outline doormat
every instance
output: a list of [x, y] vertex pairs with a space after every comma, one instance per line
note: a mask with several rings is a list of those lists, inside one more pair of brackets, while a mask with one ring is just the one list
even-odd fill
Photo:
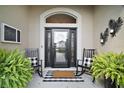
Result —
[[64, 71], [56, 70], [54, 71], [48, 71], [46, 75], [43, 80], [45, 82], [83, 82], [85, 81], [81, 78], [83, 77], [75, 76], [75, 71]]
[[53, 77], [56, 78], [74, 78], [75, 76], [75, 75], [74, 71], [53, 71]]

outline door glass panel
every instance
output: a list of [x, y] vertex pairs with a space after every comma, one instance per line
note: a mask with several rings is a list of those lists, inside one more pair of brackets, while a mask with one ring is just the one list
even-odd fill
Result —
[[50, 63], [51, 59], [51, 31], [50, 30], [46, 30], [46, 38], [45, 42], [46, 40], [45, 45], [45, 59], [46, 63], [45, 61], [45, 66], [49, 67], [50, 65], [51, 67], [51, 61]]
[[[48, 62], [50, 63], [50, 54], [51, 42], [51, 33], [49, 31], [48, 36]], [[51, 64], [49, 64], [49, 65], [50, 65]]]
[[54, 34], [54, 40], [55, 54], [55, 62], [57, 63], [61, 63], [66, 62], [67, 64], [67, 56], [66, 58], [67, 54], [66, 52], [67, 46], [66, 48], [67, 44], [66, 45], [67, 41], [67, 38], [68, 32], [62, 31], [64, 32], [59, 32], [55, 31]]
[[74, 50], [75, 47], [75, 43], [74, 45], [75, 37], [74, 39], [75, 35], [74, 33], [71, 33], [71, 61], [73, 65], [74, 63], [74, 58], [75, 54], [74, 56], [75, 48]]

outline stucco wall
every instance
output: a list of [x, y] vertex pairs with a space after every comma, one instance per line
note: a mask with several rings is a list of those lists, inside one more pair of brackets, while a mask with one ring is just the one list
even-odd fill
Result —
[[17, 44], [5, 43], [1, 43], [0, 41], [0, 48], [12, 49], [17, 48], [17, 47], [21, 49], [24, 48], [28, 47], [28, 11], [29, 13], [28, 8], [27, 6], [0, 6], [0, 22], [2, 22], [12, 26], [21, 30], [21, 44]]
[[109, 36], [108, 40], [103, 47], [102, 45], [101, 47], [100, 42], [100, 32], [104, 32], [107, 27], [108, 27], [108, 23], [110, 19], [115, 19], [115, 21], [118, 17], [122, 17], [124, 21], [124, 6], [95, 6], [94, 13], [94, 32], [95, 46], [97, 49], [99, 53], [104, 52], [110, 51], [119, 52], [124, 51], [124, 24], [116, 35], [116, 37], [111, 38], [111, 36]]

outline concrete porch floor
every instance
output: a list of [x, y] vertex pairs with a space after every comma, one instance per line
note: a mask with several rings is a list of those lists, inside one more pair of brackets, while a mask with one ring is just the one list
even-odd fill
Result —
[[31, 82], [30, 83], [29, 81], [28, 88], [104, 88], [103, 81], [99, 81], [101, 80], [97, 81], [99, 80], [95, 81], [95, 83], [92, 82], [92, 76], [85, 74], [82, 75], [82, 77], [84, 80], [84, 82], [43, 82], [43, 78], [38, 76], [38, 74], [34, 74], [33, 78]]

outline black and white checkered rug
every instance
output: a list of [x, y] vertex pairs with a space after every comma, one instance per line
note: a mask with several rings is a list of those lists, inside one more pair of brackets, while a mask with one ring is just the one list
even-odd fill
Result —
[[77, 76], [70, 78], [54, 78], [53, 75], [53, 71], [48, 71], [45, 76], [43, 80], [43, 82], [84, 82], [84, 79], [83, 81], [82, 77]]

